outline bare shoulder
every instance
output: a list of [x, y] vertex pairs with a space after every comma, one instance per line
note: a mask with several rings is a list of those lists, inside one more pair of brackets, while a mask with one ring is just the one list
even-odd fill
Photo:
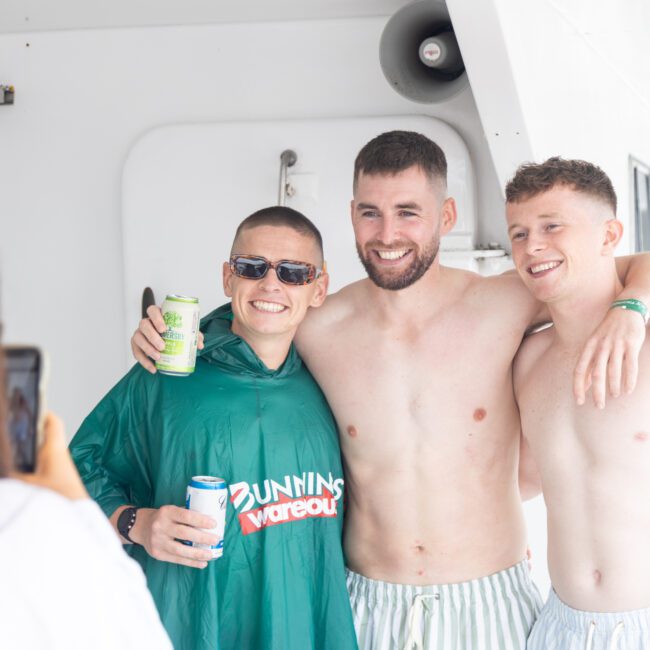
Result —
[[491, 300], [497, 300], [500, 302], [510, 302], [515, 301], [536, 304], [535, 300], [516, 273], [509, 272], [503, 274], [491, 276], [483, 276], [471, 273], [472, 283], [470, 288], [475, 292], [482, 295]]
[[329, 327], [338, 323], [351, 317], [357, 309], [360, 301], [364, 292], [363, 288], [366, 281], [361, 280], [357, 282], [347, 285], [334, 294], [329, 295], [321, 307], [310, 309], [304, 323], [309, 327]]
[[509, 272], [499, 275], [484, 277], [473, 273], [467, 288], [467, 299], [473, 302], [476, 309], [480, 311], [488, 311], [508, 319], [515, 326], [524, 330], [530, 325], [544, 319], [544, 307], [533, 297], [517, 274], [513, 272]]
[[463, 303], [471, 299], [474, 292], [479, 290], [478, 288], [483, 278], [479, 274], [466, 270], [440, 265], [440, 276], [437, 281], [440, 285], [444, 286], [445, 292], [449, 298], [459, 301]]
[[322, 341], [322, 337], [337, 331], [346, 321], [354, 317], [363, 301], [364, 285], [366, 281], [362, 280], [346, 286], [337, 292], [328, 296], [323, 305], [317, 308], [310, 308], [305, 319], [301, 325], [296, 336], [296, 342], [299, 348], [309, 345], [309, 341], [317, 339]]

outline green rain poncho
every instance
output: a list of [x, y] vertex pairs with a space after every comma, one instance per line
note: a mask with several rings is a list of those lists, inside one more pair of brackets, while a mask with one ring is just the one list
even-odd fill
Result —
[[336, 428], [325, 398], [292, 346], [285, 364], [271, 372], [243, 340], [230, 332], [232, 313], [227, 305], [208, 315], [202, 323], [206, 343], [193, 374], [187, 378], [153, 375], [136, 365], [104, 398], [84, 422], [70, 445], [73, 457], [89, 492], [109, 517], [122, 504], [157, 508], [168, 503], [183, 507], [188, 480], [197, 474], [223, 477], [230, 486], [223, 557], [200, 570], [152, 559], [141, 546], [126, 547], [142, 566], [164, 624], [177, 650], [345, 650], [357, 648], [346, 588], [341, 544], [343, 479]]

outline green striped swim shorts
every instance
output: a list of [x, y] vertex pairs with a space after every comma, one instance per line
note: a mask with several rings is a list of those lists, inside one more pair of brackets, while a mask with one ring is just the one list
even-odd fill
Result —
[[425, 586], [392, 584], [366, 578], [349, 570], [347, 572], [347, 583], [360, 650], [524, 650], [529, 633], [542, 606], [541, 597], [530, 577], [527, 561], [523, 561], [495, 574], [461, 583]]

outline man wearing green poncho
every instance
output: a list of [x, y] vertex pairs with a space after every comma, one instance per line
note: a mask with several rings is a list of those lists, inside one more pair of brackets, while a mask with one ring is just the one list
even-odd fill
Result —
[[[335, 423], [322, 393], [296, 353], [291, 340], [308, 308], [322, 305], [327, 289], [327, 275], [323, 273], [322, 244], [318, 231], [303, 215], [287, 208], [269, 208], [253, 214], [238, 227], [230, 263], [224, 265], [224, 287], [233, 304], [217, 309], [201, 321], [206, 341], [193, 375], [185, 379], [151, 374], [137, 365], [116, 385], [85, 420], [70, 447], [86, 486], [116, 528], [121, 517], [120, 529], [132, 555], [141, 563], [165, 626], [177, 650], [344, 650], [356, 648], [341, 547], [343, 477]], [[186, 484], [195, 475], [220, 476], [229, 484], [223, 558], [208, 563], [209, 551], [184, 545], [178, 539], [213, 544], [215, 538], [197, 529], [212, 527], [209, 518], [183, 509]], [[301, 260], [282, 266], [281, 260]]]

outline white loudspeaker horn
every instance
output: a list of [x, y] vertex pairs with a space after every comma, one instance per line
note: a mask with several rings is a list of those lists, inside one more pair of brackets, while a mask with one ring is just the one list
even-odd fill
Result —
[[385, 26], [380, 42], [380, 63], [386, 79], [397, 92], [408, 99], [421, 103], [438, 103], [452, 98], [469, 85], [464, 65], [448, 11], [443, 0], [415, 0], [395, 13]]

